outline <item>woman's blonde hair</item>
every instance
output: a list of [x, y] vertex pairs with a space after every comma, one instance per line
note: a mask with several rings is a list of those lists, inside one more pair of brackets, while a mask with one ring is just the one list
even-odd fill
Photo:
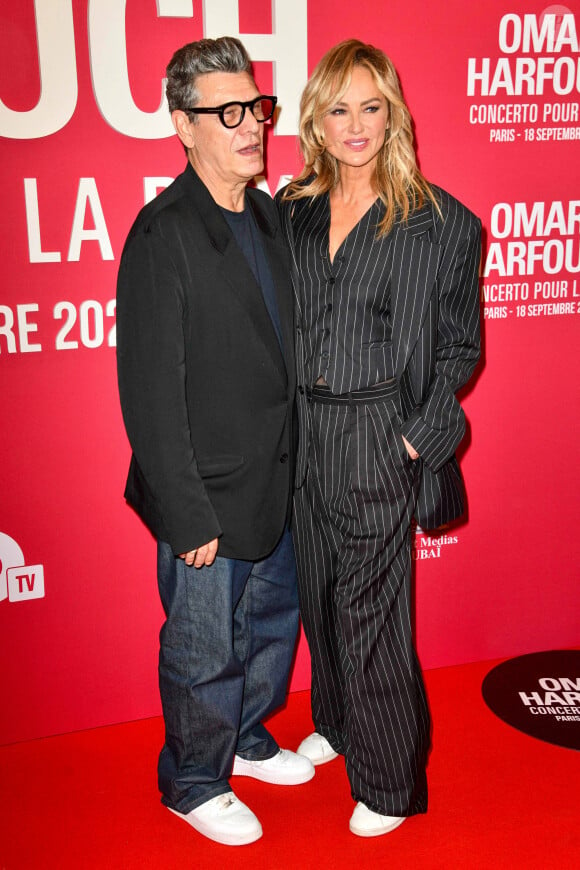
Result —
[[333, 189], [339, 181], [339, 162], [325, 149], [323, 123], [326, 112], [340, 100], [350, 85], [353, 69], [357, 66], [367, 69], [387, 101], [388, 109], [388, 121], [385, 142], [378, 156], [375, 173], [374, 186], [386, 209], [385, 215], [378, 228], [378, 236], [387, 235], [396, 220], [405, 221], [411, 212], [422, 207], [427, 199], [439, 208], [432, 189], [418, 168], [414, 151], [411, 117], [403, 98], [398, 77], [392, 62], [381, 50], [355, 39], [350, 39], [340, 43], [328, 51], [317, 65], [302, 95], [300, 107], [300, 143], [305, 167], [288, 187], [283, 198], [293, 200], [323, 194]]

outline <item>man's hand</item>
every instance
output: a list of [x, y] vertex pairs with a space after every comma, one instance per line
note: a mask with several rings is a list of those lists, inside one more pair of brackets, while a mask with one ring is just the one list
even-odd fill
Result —
[[180, 554], [179, 558], [182, 558], [188, 566], [193, 566], [197, 568], [201, 568], [205, 565], [210, 566], [215, 559], [218, 548], [218, 539], [216, 538], [208, 543], [186, 553]]
[[409, 455], [412, 460], [415, 460], [420, 457], [418, 453], [411, 445], [404, 436], [402, 436], [405, 447]]

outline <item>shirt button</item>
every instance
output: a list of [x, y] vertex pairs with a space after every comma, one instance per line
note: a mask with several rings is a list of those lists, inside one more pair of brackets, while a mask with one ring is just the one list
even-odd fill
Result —
[[332, 311], [333, 305], [332, 307], [332, 303], [329, 303], [327, 306], [327, 311]]
[[285, 463], [287, 462], [288, 458], [288, 453], [283, 453], [280, 457], [280, 463], [284, 464]]

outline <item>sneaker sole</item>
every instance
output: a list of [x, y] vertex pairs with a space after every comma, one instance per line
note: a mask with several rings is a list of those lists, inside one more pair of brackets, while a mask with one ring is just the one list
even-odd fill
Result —
[[239, 846], [248, 845], [262, 838], [263, 832], [261, 825], [258, 830], [242, 835], [237, 835], [215, 832], [210, 828], [196, 820], [186, 818], [184, 814], [178, 812], [170, 807], [167, 807], [171, 812], [183, 820], [200, 834], [211, 840], [224, 845], [233, 846]]
[[246, 766], [243, 759], [236, 758], [232, 772], [232, 776], [245, 776], [267, 783], [277, 785], [299, 785], [309, 781], [315, 776], [315, 771], [311, 770], [297, 778], [296, 776], [285, 777], [257, 769], [250, 765]]
[[400, 826], [405, 821], [405, 817], [386, 827], [382, 827], [379, 829], [358, 829], [349, 824], [349, 830], [357, 836], [366, 838], [379, 836], [390, 833]]
[[334, 750], [328, 742], [323, 740], [322, 745], [326, 748], [321, 754], [314, 751], [309, 751], [309, 742], [313, 748], [320, 746], [321, 741], [317, 739], [311, 741], [310, 738], [314, 736], [310, 734], [310, 737], [305, 739], [298, 747], [296, 751], [298, 755], [302, 755], [309, 759], [314, 766], [324, 765], [338, 757], [339, 753]]
[[[311, 762], [314, 766], [318, 766], [323, 765], [337, 758], [339, 754], [335, 752], [328, 754], [328, 753], [323, 756], [319, 756], [313, 757], [309, 755], [305, 755], [305, 757], [308, 757]], [[298, 753], [303, 755], [306, 753]]]

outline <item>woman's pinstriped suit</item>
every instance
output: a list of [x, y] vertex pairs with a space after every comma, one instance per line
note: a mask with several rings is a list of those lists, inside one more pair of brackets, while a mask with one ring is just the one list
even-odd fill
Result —
[[[434, 188], [442, 216], [428, 203], [380, 240], [375, 235], [384, 210], [378, 199], [343, 241], [331, 264], [328, 253], [330, 211], [328, 195], [279, 204], [293, 259], [296, 314], [300, 441], [298, 457], [295, 532], [302, 617], [312, 657], [312, 705], [314, 725], [344, 757], [353, 797], [375, 811], [391, 816], [406, 816], [427, 810], [426, 768], [430, 725], [422, 678], [412, 641], [410, 606], [411, 547], [410, 528], [413, 514], [424, 527], [434, 527], [459, 516], [464, 508], [461, 477], [453, 454], [465, 432], [464, 414], [454, 394], [470, 377], [479, 356], [478, 270], [480, 254], [480, 221], [445, 191]], [[402, 440], [402, 434], [420, 454], [420, 460], [411, 461]], [[315, 386], [321, 377], [329, 387]]]

